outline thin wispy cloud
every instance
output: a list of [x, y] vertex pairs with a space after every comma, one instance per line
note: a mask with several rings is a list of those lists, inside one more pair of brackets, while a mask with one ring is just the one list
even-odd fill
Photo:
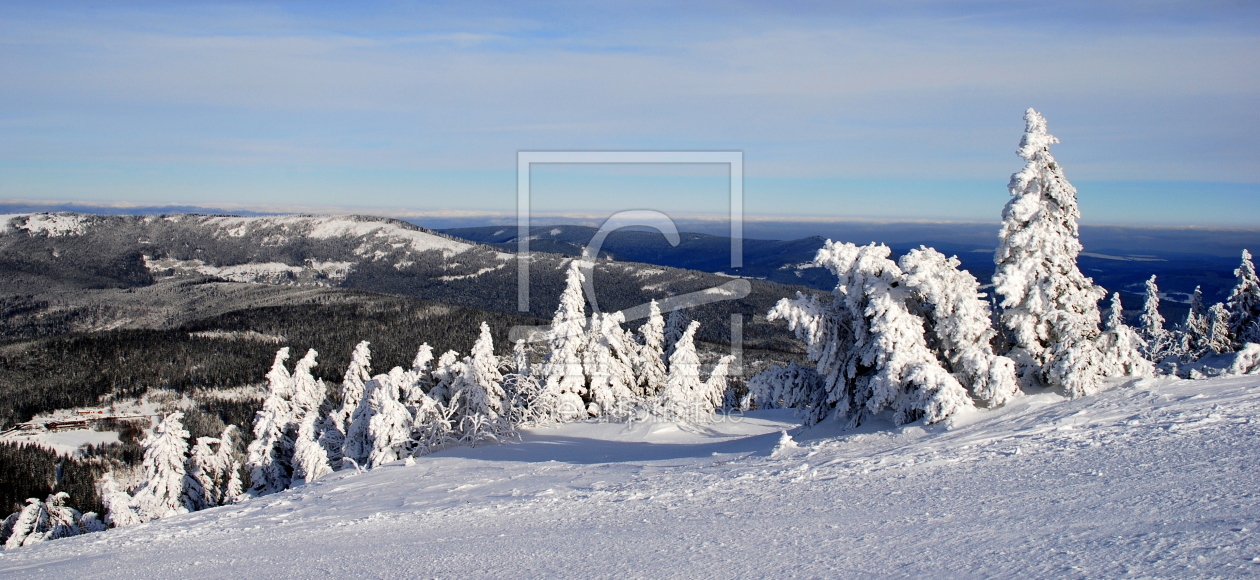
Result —
[[[1000, 203], [1026, 106], [1041, 108], [1064, 143], [1058, 152], [1073, 179], [1129, 182], [1260, 183], [1255, 106], [1260, 98], [1260, 48], [1255, 9], [1231, 3], [1067, 3], [1052, 7], [990, 2], [924, 3], [894, 11], [846, 3], [768, 8], [752, 4], [649, 5], [598, 7], [563, 2], [527, 8], [509, 4], [370, 5], [353, 9], [321, 3], [51, 6], [20, 3], [0, 18], [0, 111], [0, 197], [79, 196], [190, 200], [248, 190], [278, 204], [309, 194], [335, 201], [336, 192], [318, 183], [349, 183], [371, 170], [381, 203], [441, 203], [457, 192], [472, 209], [508, 210], [512, 192], [483, 189], [513, 167], [515, 151], [530, 149], [736, 149], [745, 151], [749, 178], [827, 180], [913, 179], [992, 180]], [[131, 176], [93, 183], [67, 181], [64, 171], [110, 163]], [[439, 191], [415, 172], [482, 172], [482, 178], [450, 179]], [[842, 212], [823, 191], [813, 198], [825, 211]]]

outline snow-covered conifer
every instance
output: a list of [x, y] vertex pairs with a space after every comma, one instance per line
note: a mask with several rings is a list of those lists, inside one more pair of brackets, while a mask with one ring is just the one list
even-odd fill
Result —
[[1191, 298], [1190, 307], [1185, 322], [1182, 324], [1179, 351], [1184, 360], [1195, 360], [1206, 354], [1210, 321], [1203, 300], [1203, 295], [1200, 287], [1197, 286]]
[[1260, 343], [1260, 278], [1257, 274], [1250, 252], [1244, 249], [1242, 253], [1242, 261], [1240, 267], [1234, 273], [1239, 280], [1225, 303], [1229, 314], [1229, 331], [1235, 347], [1240, 348], [1248, 342]]
[[1100, 341], [1105, 376], [1136, 376], [1141, 377], [1150, 376], [1153, 372], [1153, 364], [1140, 354], [1144, 344], [1141, 336], [1124, 322], [1123, 311], [1120, 295], [1117, 291], [1112, 296], [1109, 315], [1103, 335]]
[[350, 363], [343, 377], [341, 388], [342, 403], [340, 408], [333, 410], [325, 421], [320, 436], [320, 441], [329, 456], [330, 461], [339, 461], [346, 444], [345, 439], [355, 411], [359, 408], [365, 393], [365, 383], [370, 380], [371, 362], [370, 342], [362, 341], [357, 344], [352, 352]]
[[665, 340], [664, 336], [665, 322], [662, 316], [657, 302], [653, 299], [650, 303], [650, 313], [647, 321], [639, 329], [642, 338], [638, 356], [636, 360], [635, 370], [638, 386], [636, 394], [642, 397], [649, 397], [658, 393], [665, 386], [666, 374]]
[[449, 350], [441, 355], [435, 365], [432, 375], [433, 386], [428, 393], [431, 399], [440, 405], [447, 407], [453, 407], [451, 398], [453, 393], [453, 386], [463, 371], [464, 366], [459, 357], [459, 353], [453, 350]]
[[115, 480], [112, 473], [105, 473], [98, 483], [98, 493], [106, 510], [105, 523], [118, 527], [124, 527], [138, 524], [142, 522], [133, 497], [123, 489]]
[[199, 437], [191, 447], [186, 467], [183, 503], [191, 511], [196, 511], [220, 505], [220, 493], [219, 484], [215, 479], [217, 454], [212, 446], [221, 443], [217, 438], [207, 437]]
[[457, 428], [463, 440], [474, 443], [483, 440], [493, 440], [508, 427], [504, 421], [504, 400], [503, 377], [498, 368], [498, 359], [494, 354], [492, 337], [488, 324], [482, 321], [479, 338], [475, 343], [469, 356], [464, 359], [464, 372], [458, 377], [453, 386], [454, 398], [458, 399], [459, 408], [455, 415]]
[[805, 411], [806, 422], [816, 422], [830, 412], [854, 426], [868, 416], [892, 410], [894, 423], [901, 424], [922, 418], [931, 424], [973, 405], [962, 385], [942, 366], [924, 338], [924, 320], [908, 309], [913, 297], [900, 268], [888, 258], [891, 251], [885, 246], [859, 246], [828, 241], [815, 257], [814, 263], [832, 271], [840, 279], [829, 306], [812, 296], [781, 300], [769, 314], [770, 320], [781, 319], [808, 345], [807, 355], [816, 364], [823, 379], [823, 391], [810, 396]]
[[692, 320], [674, 345], [674, 351], [669, 360], [669, 368], [665, 388], [658, 394], [654, 405], [656, 414], [665, 419], [677, 421], [692, 421], [698, 418], [702, 403], [698, 400], [703, 391], [703, 385], [700, 379], [700, 362], [694, 346], [694, 335], [700, 324]]
[[689, 325], [692, 320], [680, 308], [669, 312], [663, 332], [663, 346], [665, 359], [667, 360], [671, 357], [678, 342]]
[[309, 349], [305, 356], [296, 363], [292, 375], [293, 392], [291, 402], [294, 422], [300, 422], [310, 415], [317, 415], [327, 396], [327, 389], [323, 381], [315, 378], [311, 373], [311, 369], [317, 366], [316, 358], [318, 354], [314, 349]]
[[1209, 329], [1205, 346], [1212, 352], [1218, 354], [1233, 352], [1233, 343], [1230, 332], [1230, 314], [1225, 305], [1217, 302], [1209, 311]]
[[1141, 329], [1141, 336], [1146, 345], [1143, 352], [1149, 360], [1157, 362], [1169, 354], [1172, 347], [1172, 337], [1170, 332], [1164, 328], [1165, 320], [1159, 310], [1160, 300], [1158, 287], [1156, 283], [1156, 276], [1152, 275], [1150, 279], [1145, 283], [1145, 299], [1143, 312], [1140, 317]]
[[630, 412], [633, 401], [637, 398], [634, 393], [636, 385], [633, 369], [636, 348], [621, 327], [624, 316], [618, 312], [613, 314], [594, 315], [591, 320], [591, 330], [588, 334], [588, 341], [583, 354], [585, 373], [590, 379], [588, 412], [596, 416], [623, 416]]
[[736, 359], [734, 355], [724, 355], [715, 365], [704, 383], [698, 398], [709, 410], [714, 410], [722, 406], [726, 398], [726, 394], [729, 388], [729, 382], [730, 370]]
[[27, 505], [23, 507], [14, 523], [4, 546], [7, 551], [35, 543], [43, 540], [43, 532], [48, 526], [48, 513], [43, 503], [36, 498], [28, 498]]
[[301, 423], [296, 434], [293, 462], [293, 473], [292, 477], [293, 481], [301, 480], [305, 483], [309, 483], [327, 475], [332, 472], [326, 452], [315, 437], [315, 426], [318, 416], [310, 413]]
[[96, 512], [89, 512], [82, 514], [80, 521], [80, 529], [83, 534], [100, 532], [105, 531], [106, 527]]
[[215, 479], [219, 486], [216, 498], [219, 505], [225, 505], [236, 502], [243, 492], [240, 475], [241, 465], [236, 455], [238, 436], [236, 425], [227, 425], [218, 438], [220, 442], [217, 448], [214, 460], [214, 466], [216, 470]]
[[1027, 162], [1022, 170], [1012, 176], [1009, 187], [1012, 198], [1003, 210], [1003, 222], [995, 257], [994, 283], [1003, 309], [1001, 319], [1014, 344], [1010, 357], [1016, 362], [1022, 379], [1027, 383], [1062, 387], [1072, 396], [1091, 394], [1100, 387], [1103, 376], [1098, 348], [1100, 314], [1097, 303], [1106, 293], [1080, 272], [1076, 260], [1082, 248], [1078, 238], [1079, 211], [1075, 191], [1050, 153], [1049, 146], [1059, 140], [1046, 132], [1046, 120], [1031, 108], [1025, 113], [1026, 130], [1017, 153]]
[[47, 529], [43, 534], [43, 540], [53, 540], [78, 535], [82, 532], [82, 514], [78, 510], [66, 505], [69, 495], [65, 492], [58, 492], [47, 497], [44, 504], [45, 511], [48, 515]]
[[516, 341], [513, 348], [512, 363], [512, 368], [514, 373], [519, 375], [526, 376], [530, 376], [530, 350], [524, 338]]
[[1003, 405], [1019, 392], [1013, 360], [994, 354], [991, 343], [996, 333], [992, 327], [992, 314], [974, 276], [962, 269], [957, 257], [949, 258], [931, 248], [922, 247], [909, 251], [898, 263], [905, 274], [905, 282], [915, 293], [922, 303], [920, 311], [930, 324], [941, 363], [969, 388], [976, 398], [991, 406]]
[[[375, 467], [401, 458], [410, 439], [412, 427], [410, 414], [400, 400], [398, 385], [404, 372], [401, 368], [396, 367], [387, 375], [379, 375], [371, 381], [375, 385], [367, 389], [370, 414], [367, 418], [367, 429], [366, 442], [369, 448], [365, 458], [368, 466]], [[346, 456], [358, 459], [347, 451]]]
[[775, 365], [763, 372], [750, 378], [747, 384], [748, 392], [740, 402], [740, 408], [745, 411], [755, 409], [795, 408], [803, 411], [803, 415], [812, 415], [809, 406], [819, 404], [815, 397], [824, 392], [821, 378], [814, 369], [799, 365], [793, 360], [787, 367]]
[[433, 388], [433, 379], [431, 365], [433, 361], [432, 347], [424, 342], [419, 348], [413, 360], [411, 369], [405, 373], [399, 386], [401, 399], [410, 411], [415, 403], [423, 398], [428, 398], [427, 393]]
[[188, 433], [183, 427], [181, 421], [184, 413], [176, 411], [165, 416], [141, 444], [144, 450], [143, 466], [145, 473], [145, 480], [132, 496], [141, 521], [148, 521], [190, 511], [184, 501], [184, 487], [186, 483], [186, 461], [188, 449]]
[[567, 273], [566, 287], [560, 298], [559, 306], [553, 318], [548, 337], [549, 354], [540, 371], [540, 379], [544, 386], [543, 397], [548, 401], [544, 404], [556, 413], [556, 419], [565, 420], [586, 417], [587, 413], [583, 398], [586, 393], [586, 379], [582, 363], [582, 351], [586, 341], [585, 299], [582, 288], [584, 277], [580, 270], [579, 264], [576, 260], [571, 263]]
[[250, 471], [252, 485], [250, 492], [255, 495], [263, 495], [277, 492], [288, 488], [291, 478], [292, 442], [286, 434], [287, 427], [294, 422], [294, 410], [289, 399], [292, 395], [292, 380], [284, 365], [289, 355], [289, 347], [283, 347], [277, 353], [272, 369], [268, 374], [269, 384], [269, 394], [260, 411], [256, 414], [253, 429], [255, 438], [249, 445], [246, 466]]

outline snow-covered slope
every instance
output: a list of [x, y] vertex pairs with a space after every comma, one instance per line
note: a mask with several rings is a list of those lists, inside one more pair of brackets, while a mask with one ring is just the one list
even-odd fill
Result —
[[866, 427], [861, 433], [836, 434], [819, 427], [782, 442], [779, 429], [792, 429], [791, 415], [770, 410], [700, 428], [658, 424], [581, 424], [526, 432], [522, 442], [471, 449], [463, 448], [358, 474], [345, 472], [289, 492], [125, 529], [61, 540], [0, 553], [0, 577], [331, 577], [995, 577], [1086, 578], [1115, 577], [1231, 577], [1260, 575], [1260, 376], [1195, 381], [1143, 380], [1071, 402], [1050, 394], [1026, 396], [998, 411], [970, 413], [949, 426]]

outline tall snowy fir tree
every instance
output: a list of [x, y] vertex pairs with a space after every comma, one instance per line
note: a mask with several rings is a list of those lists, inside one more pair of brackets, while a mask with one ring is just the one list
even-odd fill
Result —
[[457, 413], [457, 426], [463, 438], [470, 442], [496, 439], [507, 427], [504, 422], [504, 402], [503, 377], [498, 368], [498, 360], [493, 351], [493, 341], [488, 324], [482, 321], [479, 336], [470, 354], [464, 361], [464, 371], [455, 383], [454, 388], [460, 407]]
[[584, 278], [580, 270], [578, 261], [574, 260], [570, 265], [566, 275], [566, 287], [562, 294], [548, 334], [549, 355], [540, 370], [540, 380], [544, 387], [542, 404], [550, 409], [550, 414], [561, 421], [585, 417], [587, 413], [583, 398], [586, 393], [586, 379], [582, 363], [582, 353], [586, 340], [586, 328], [585, 301], [582, 288]]
[[185, 502], [186, 469], [185, 465], [188, 448], [188, 433], [182, 425], [183, 412], [176, 411], [167, 415], [154, 427], [153, 432], [140, 444], [144, 450], [143, 468], [145, 476], [144, 483], [132, 494], [137, 513], [141, 521], [149, 521], [193, 510]]
[[241, 483], [239, 475], [240, 465], [233, 453], [236, 442], [236, 427], [228, 424], [218, 438], [200, 437], [191, 448], [186, 468], [188, 478], [194, 479], [196, 484], [185, 485], [185, 495], [189, 496], [193, 511], [231, 503], [241, 494]]
[[1183, 359], [1193, 361], [1204, 355], [1208, 348], [1207, 344], [1210, 321], [1204, 303], [1201, 287], [1196, 286], [1195, 290], [1191, 297], [1190, 306], [1185, 321], [1182, 325], [1179, 352]]
[[1165, 329], [1165, 320], [1159, 310], [1160, 300], [1158, 287], [1156, 283], [1156, 276], [1152, 275], [1150, 279], [1145, 283], [1145, 299], [1143, 312], [1140, 317], [1141, 329], [1141, 335], [1145, 343], [1144, 353], [1148, 360], [1158, 362], [1168, 355], [1173, 347], [1171, 333]]
[[663, 334], [663, 340], [664, 356], [667, 361], [671, 357], [678, 342], [690, 324], [691, 320], [681, 309], [675, 309], [668, 314]]
[[623, 416], [630, 410], [630, 402], [635, 399], [636, 381], [633, 370], [634, 362], [630, 340], [620, 326], [625, 317], [619, 312], [613, 314], [593, 315], [583, 356], [584, 372], [590, 378], [588, 411], [595, 416]]
[[1134, 376], [1141, 377], [1150, 376], [1153, 372], [1153, 364], [1141, 354], [1144, 344], [1141, 336], [1124, 322], [1123, 311], [1120, 295], [1117, 291], [1112, 296], [1109, 315], [1105, 326], [1105, 330], [1100, 340], [1100, 349], [1103, 355], [1104, 375], [1109, 376]]
[[1003, 309], [1001, 319], [1015, 346], [1009, 355], [1016, 362], [1023, 383], [1061, 387], [1073, 397], [1097, 392], [1104, 376], [1101, 356], [1096, 345], [1100, 332], [1100, 313], [1097, 304], [1105, 292], [1080, 272], [1076, 261], [1081, 249], [1078, 228], [1079, 211], [1074, 187], [1069, 183], [1048, 149], [1059, 140], [1046, 132], [1046, 120], [1032, 108], [1024, 116], [1026, 128], [1017, 153], [1027, 164], [1011, 178], [1009, 188], [1012, 198], [1003, 210], [1003, 222], [995, 255], [994, 285]]
[[657, 396], [656, 412], [658, 416], [677, 421], [692, 421], [696, 419], [701, 405], [701, 397], [703, 393], [703, 384], [700, 379], [700, 362], [694, 344], [694, 335], [699, 326], [698, 322], [692, 321], [682, 333], [674, 344], [673, 352], [669, 360], [669, 368], [665, 386]]
[[457, 351], [449, 350], [439, 357], [432, 372], [432, 387], [428, 394], [432, 400], [441, 405], [448, 407], [453, 407], [451, 399], [454, 383], [462, 373], [464, 366]]
[[[370, 382], [374, 385], [368, 386], [368, 406], [371, 411], [367, 418], [367, 424], [365, 441], [367, 453], [362, 464], [373, 467], [394, 461], [403, 457], [412, 432], [411, 415], [401, 402], [398, 385], [401, 381], [403, 373], [402, 368], [396, 367], [387, 375], [379, 375]], [[348, 451], [347, 456], [354, 457]]]
[[354, 413], [359, 407], [364, 396], [365, 384], [371, 377], [371, 360], [370, 343], [365, 340], [356, 345], [352, 352], [351, 361], [343, 377], [341, 388], [342, 405], [330, 413], [321, 429], [320, 441], [331, 461], [336, 462], [340, 460], [345, 446], [345, 439]]
[[286, 427], [294, 421], [294, 412], [289, 399], [292, 394], [292, 378], [284, 366], [289, 356], [289, 347], [282, 347], [277, 353], [271, 370], [267, 376], [269, 383], [269, 393], [255, 419], [253, 430], [255, 438], [249, 445], [246, 465], [252, 482], [250, 492], [255, 495], [263, 495], [277, 492], [288, 488], [291, 480], [292, 441], [287, 437]]
[[1206, 343], [1207, 349], [1213, 353], [1218, 354], [1233, 352], [1234, 346], [1230, 331], [1230, 314], [1224, 304], [1217, 302], [1209, 311], [1209, 328]]
[[638, 388], [636, 394], [642, 397], [649, 397], [654, 395], [664, 386], [666, 378], [665, 337], [664, 339], [665, 322], [660, 310], [659, 305], [654, 299], [649, 302], [649, 316], [647, 321], [640, 327], [641, 341], [635, 372], [638, 383]]
[[1260, 343], [1260, 279], [1257, 275], [1250, 251], [1243, 249], [1241, 265], [1234, 273], [1239, 280], [1225, 303], [1229, 316], [1229, 333], [1236, 348], [1240, 348], [1247, 343]]
[[305, 356], [295, 364], [292, 376], [293, 393], [291, 397], [291, 403], [294, 423], [299, 423], [312, 415], [318, 415], [327, 395], [327, 389], [324, 383], [313, 376], [310, 370], [317, 366], [316, 358], [318, 354], [314, 349], [309, 349]]
[[315, 434], [318, 415], [310, 414], [300, 422], [296, 435], [292, 464], [293, 468], [292, 481], [300, 480], [305, 483], [309, 483], [327, 475], [332, 472], [326, 450], [319, 442]]

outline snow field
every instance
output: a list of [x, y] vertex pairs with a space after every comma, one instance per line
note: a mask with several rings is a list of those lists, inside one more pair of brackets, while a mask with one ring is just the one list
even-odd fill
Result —
[[[1023, 395], [997, 411], [971, 410], [939, 425], [870, 423], [856, 431], [837, 433], [832, 422], [801, 432], [789, 411], [762, 411], [700, 427], [662, 423], [582, 423], [525, 431], [520, 442], [450, 450], [361, 473], [342, 471], [314, 483], [246, 502], [0, 553], [0, 577], [255, 577], [706, 577], [759, 576], [790, 577], [1232, 577], [1260, 575], [1260, 503], [1257, 499], [1260, 376], [1190, 381], [1154, 378], [1114, 385], [1097, 396], [1067, 400], [1053, 394]], [[794, 434], [796, 446], [782, 440], [781, 429]]]

